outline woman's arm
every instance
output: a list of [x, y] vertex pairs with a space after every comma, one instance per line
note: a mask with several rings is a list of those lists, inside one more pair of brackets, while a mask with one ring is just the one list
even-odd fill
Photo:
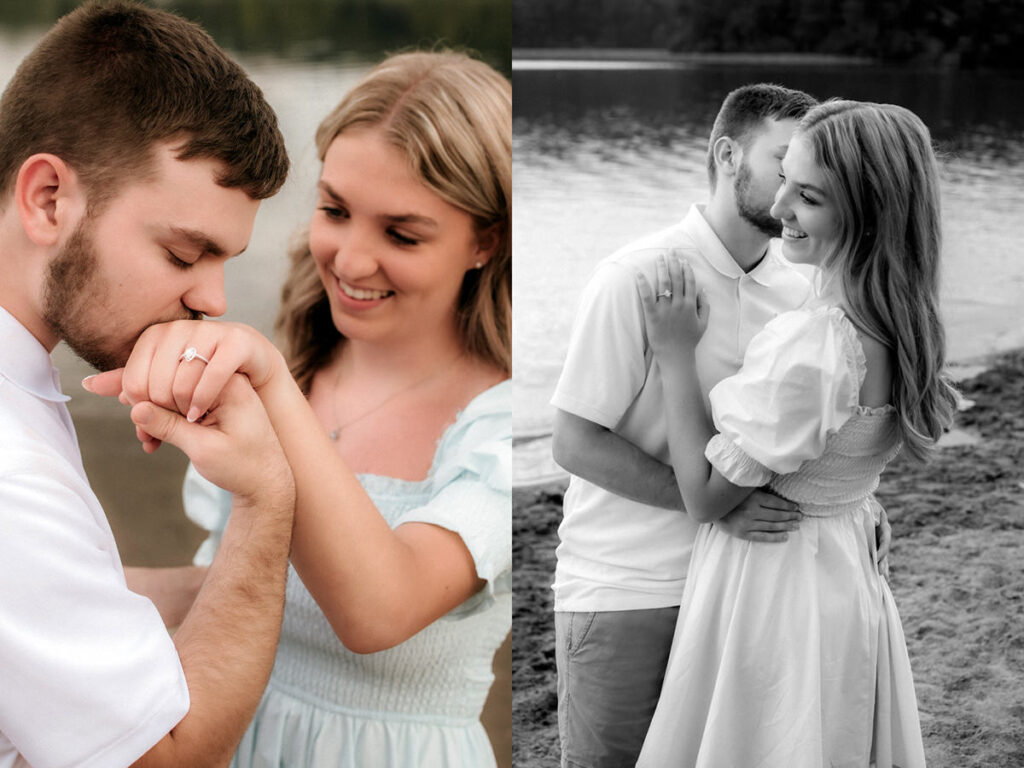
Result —
[[281, 358], [278, 367], [259, 393], [295, 475], [297, 502], [293, 539], [292, 563], [343, 643], [352, 651], [367, 653], [387, 649], [407, 639], [472, 596], [486, 584], [477, 577], [475, 563], [459, 534], [429, 523], [406, 523], [392, 530], [329, 439]]
[[[93, 376], [86, 387], [97, 394], [118, 395], [127, 403], [150, 400], [198, 419], [215, 403], [225, 382], [236, 372], [245, 373], [262, 401], [295, 477], [296, 504], [291, 561], [342, 642], [355, 652], [375, 652], [401, 643], [466, 600], [484, 586], [468, 548], [457, 533], [429, 523], [406, 523], [392, 530], [328, 438], [277, 349], [265, 337], [247, 326], [213, 321], [178, 321], [148, 328], [136, 346], [125, 369]], [[178, 360], [180, 353], [192, 346], [210, 362]], [[140, 429], [139, 436], [146, 450], [155, 450], [160, 444]]]
[[637, 282], [643, 306], [649, 342], [660, 365], [665, 396], [667, 429], [670, 457], [685, 509], [697, 522], [712, 522], [725, 516], [756, 489], [734, 485], [719, 474], [705, 458], [705, 449], [714, 432], [706, 413], [696, 371], [695, 350], [706, 326], [709, 309], [698, 294], [691, 266], [679, 259], [661, 254], [657, 266], [657, 294], [640, 273]]

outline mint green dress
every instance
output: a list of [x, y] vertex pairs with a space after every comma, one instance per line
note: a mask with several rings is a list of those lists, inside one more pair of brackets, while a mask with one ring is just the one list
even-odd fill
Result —
[[[345, 649], [294, 569], [289, 567], [281, 639], [268, 688], [231, 764], [238, 768], [369, 767], [487, 768], [496, 764], [492, 749], [479, 717], [493, 679], [492, 659], [511, 627], [511, 383], [506, 381], [476, 396], [441, 437], [428, 478], [414, 482], [376, 475], [361, 475], [360, 481], [392, 528], [407, 522], [427, 522], [458, 532], [469, 549], [479, 576], [488, 584], [476, 595], [399, 646], [376, 653], [360, 655]], [[185, 511], [192, 520], [211, 532], [194, 559], [197, 564], [209, 564], [229, 514], [230, 495], [204, 480], [190, 466], [184, 486]]]

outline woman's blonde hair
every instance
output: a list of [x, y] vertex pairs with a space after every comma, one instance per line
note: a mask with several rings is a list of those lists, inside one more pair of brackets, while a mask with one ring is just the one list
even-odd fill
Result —
[[[321, 161], [334, 138], [347, 129], [358, 126], [374, 128], [405, 155], [414, 174], [435, 194], [472, 217], [479, 235], [496, 235], [498, 244], [487, 263], [466, 273], [457, 301], [457, 324], [466, 351], [508, 373], [511, 365], [511, 85], [507, 79], [482, 62], [456, 51], [399, 53], [378, 64], [320, 124], [315, 138]], [[291, 267], [282, 292], [282, 304], [276, 324], [292, 374], [307, 392], [313, 373], [327, 362], [341, 338], [333, 323], [328, 302], [305, 237], [291, 249]]]
[[827, 280], [838, 281], [853, 323], [891, 350], [895, 364], [892, 399], [899, 416], [899, 430], [906, 451], [915, 459], [922, 459], [952, 422], [958, 397], [945, 374], [945, 336], [938, 310], [939, 267], [941, 244], [939, 172], [928, 129], [912, 111], [893, 105], [831, 100], [812, 109], [800, 123], [796, 134], [809, 141], [831, 197], [841, 213], [838, 244], [821, 262]]

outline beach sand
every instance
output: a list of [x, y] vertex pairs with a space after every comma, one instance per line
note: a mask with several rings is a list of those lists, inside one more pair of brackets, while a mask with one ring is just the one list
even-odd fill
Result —
[[[128, 409], [113, 399], [100, 398], [85, 392], [80, 385], [81, 378], [95, 372], [61, 344], [52, 356], [60, 369], [63, 391], [72, 397], [69, 408], [75, 424], [86, 472], [106, 512], [124, 564], [135, 566], [173, 566], [189, 564], [205, 533], [185, 517], [181, 499], [181, 487], [187, 463], [186, 457], [173, 446], [164, 446], [152, 455], [144, 454], [134, 434], [134, 428], [128, 418]], [[510, 643], [507, 639], [496, 655], [494, 665], [495, 679], [481, 718], [498, 756], [499, 768], [511, 768], [511, 748]]]
[[[887, 510], [893, 529], [890, 582], [903, 622], [915, 678], [927, 758], [930, 768], [1017, 768], [1024, 765], [1024, 457], [1024, 353], [1012, 352], [987, 362], [986, 370], [960, 384], [964, 396], [976, 403], [958, 417], [958, 429], [981, 440], [943, 448], [923, 467], [898, 457], [883, 476], [877, 496]], [[513, 494], [514, 551], [513, 696], [513, 760], [517, 768], [552, 768], [558, 765], [557, 706], [553, 637], [551, 584], [564, 484], [558, 483]]]

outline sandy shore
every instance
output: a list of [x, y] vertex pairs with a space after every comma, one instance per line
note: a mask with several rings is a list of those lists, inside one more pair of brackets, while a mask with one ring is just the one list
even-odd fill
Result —
[[[900, 457], [884, 475], [877, 495], [888, 511], [894, 534], [890, 581], [902, 618], [914, 671], [927, 756], [930, 768], [1017, 768], [1024, 765], [1024, 449], [1024, 355], [1024, 351], [1001, 355], [985, 371], [961, 384], [962, 392], [976, 404], [959, 416], [958, 428], [981, 438], [980, 442], [943, 448], [927, 466], [916, 466]], [[513, 697], [514, 764], [519, 768], [554, 768], [558, 761], [551, 585], [564, 485], [559, 483], [513, 495], [514, 554]]]

